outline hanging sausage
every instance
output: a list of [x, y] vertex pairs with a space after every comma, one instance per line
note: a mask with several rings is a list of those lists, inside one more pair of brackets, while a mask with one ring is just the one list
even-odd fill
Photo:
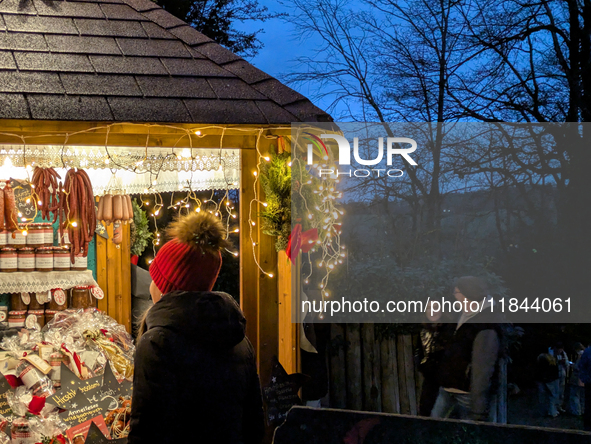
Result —
[[105, 194], [99, 198], [98, 209], [98, 219], [103, 223], [107, 225], [114, 224], [113, 233], [113, 242], [119, 245], [122, 241], [122, 224], [126, 224], [129, 222], [133, 222], [133, 208], [131, 204], [131, 199], [129, 195], [117, 194]]
[[71, 251], [71, 262], [74, 263], [75, 256], [81, 253], [85, 257], [87, 256], [89, 243], [92, 241], [96, 227], [96, 215], [94, 203], [94, 195], [89, 177], [84, 170], [71, 168], [66, 174], [63, 186], [60, 191], [60, 212], [63, 217], [60, 222], [60, 232], [67, 230], [68, 236], [72, 246]]

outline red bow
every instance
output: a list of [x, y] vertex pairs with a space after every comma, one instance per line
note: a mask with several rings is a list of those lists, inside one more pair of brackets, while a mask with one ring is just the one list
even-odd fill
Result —
[[300, 252], [307, 253], [312, 248], [318, 239], [318, 231], [315, 227], [302, 233], [302, 224], [296, 224], [291, 233], [288, 239], [288, 245], [287, 243], [286, 253], [292, 264], [299, 254]]
[[45, 405], [46, 399], [47, 398], [33, 395], [33, 399], [30, 402], [28, 408], [29, 412], [34, 415], [39, 415], [41, 411]]

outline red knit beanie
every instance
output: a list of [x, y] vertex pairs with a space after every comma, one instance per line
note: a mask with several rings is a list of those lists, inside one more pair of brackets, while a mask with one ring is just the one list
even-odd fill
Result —
[[166, 233], [173, 238], [161, 248], [152, 262], [149, 271], [151, 278], [163, 295], [175, 290], [188, 291], [211, 291], [217, 279], [222, 263], [221, 250], [229, 246], [223, 226], [220, 220], [208, 212], [203, 211], [182, 217], [172, 223]]

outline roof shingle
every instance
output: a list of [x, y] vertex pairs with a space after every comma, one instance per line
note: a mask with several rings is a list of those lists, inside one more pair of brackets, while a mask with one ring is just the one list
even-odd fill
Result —
[[109, 56], [94, 55], [89, 57], [97, 73], [105, 73], [126, 74], [131, 73], [143, 75], [167, 75], [168, 72], [159, 59], [155, 58], [137, 57]]
[[191, 55], [183, 43], [177, 40], [152, 40], [123, 38], [118, 38], [117, 41], [124, 55], [139, 56], [172, 57], [186, 57], [191, 58]]
[[4, 94], [0, 94], [0, 108], [2, 111], [3, 117], [9, 119], [29, 119], [30, 117], [28, 110], [27, 103], [25, 99], [23, 94]]
[[221, 46], [148, 0], [0, 0], [0, 118], [158, 122], [193, 122], [227, 124], [287, 124], [297, 120], [326, 121], [331, 118], [304, 97]]
[[7, 51], [0, 51], [0, 69], [16, 69], [16, 65], [14, 61], [14, 59], [11, 52]]
[[71, 18], [55, 17], [44, 17], [28, 15], [22, 15], [6, 14], [3, 17], [8, 31], [27, 32], [61, 34], [79, 34]]
[[150, 98], [137, 98], [109, 97], [108, 100], [116, 121], [162, 122], [176, 122], [180, 123], [193, 121], [181, 99]]
[[117, 96], [141, 96], [142, 94], [133, 76], [125, 75], [80, 74], [76, 74], [62, 73], [60, 76], [67, 94], [86, 95]]
[[25, 93], [34, 92], [45, 92], [57, 94], [62, 94], [65, 92], [60, 81], [57, 73], [31, 72], [7, 71], [0, 71], [0, 91], [7, 92], [21, 92]]
[[74, 22], [81, 35], [102, 36], [125, 37], [135, 37], [146, 38], [148, 36], [140, 22], [116, 20], [111, 20], [107, 21], [103, 20], [75, 19]]
[[205, 79], [195, 78], [160, 77], [138, 76], [137, 80], [140, 87], [146, 97], [167, 97], [190, 98], [216, 98], [214, 92]]
[[81, 36], [53, 35], [49, 34], [45, 36], [48, 44], [51, 51], [69, 53], [86, 54], [90, 55], [95, 54], [122, 54], [114, 38], [107, 37]]
[[19, 70], [46, 71], [55, 71], [66, 72], [70, 71], [77, 72], [95, 72], [90, 62], [88, 56], [80, 54], [46, 53], [47, 52], [16, 52], [15, 50], [14, 55]]
[[104, 15], [101, 10], [98, 3], [78, 2], [53, 1], [49, 2], [37, 1], [39, 2], [35, 2], [35, 8], [40, 16], [53, 16], [75, 17], [98, 18], [104, 19]]
[[31, 94], [26, 96], [33, 119], [44, 120], [86, 120], [109, 121], [115, 120], [105, 97], [81, 96], [70, 96], [62, 95], [58, 96], [45, 94]]
[[48, 49], [44, 36], [41, 34], [16, 33], [0, 32], [0, 49], [26, 50], [37, 51], [47, 51]]

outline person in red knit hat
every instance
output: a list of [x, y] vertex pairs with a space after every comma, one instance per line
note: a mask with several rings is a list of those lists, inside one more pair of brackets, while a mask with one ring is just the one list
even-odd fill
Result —
[[204, 211], [176, 219], [166, 232], [170, 239], [158, 252], [149, 269], [152, 280], [150, 292], [155, 305], [144, 316], [136, 349], [130, 429], [128, 444], [151, 443], [182, 443], [195, 442], [229, 444], [253, 444], [262, 442], [264, 425], [260, 384], [252, 345], [245, 335], [246, 320], [235, 299], [225, 293], [212, 291], [222, 265], [222, 252], [229, 247], [226, 233], [220, 220], [208, 212]]

